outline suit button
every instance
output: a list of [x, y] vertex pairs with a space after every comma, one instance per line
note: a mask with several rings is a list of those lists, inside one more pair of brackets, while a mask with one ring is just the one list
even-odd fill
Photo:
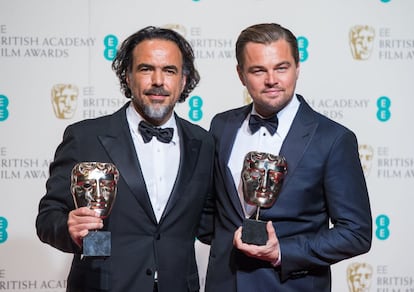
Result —
[[146, 271], [146, 275], [151, 276], [152, 274], [152, 273], [151, 269], [147, 269]]

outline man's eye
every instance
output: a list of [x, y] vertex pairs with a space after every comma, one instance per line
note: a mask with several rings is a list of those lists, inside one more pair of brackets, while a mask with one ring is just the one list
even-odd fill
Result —
[[262, 70], [257, 69], [259, 70], [254, 70], [251, 72], [255, 75], [259, 75], [264, 73], [264, 71]]

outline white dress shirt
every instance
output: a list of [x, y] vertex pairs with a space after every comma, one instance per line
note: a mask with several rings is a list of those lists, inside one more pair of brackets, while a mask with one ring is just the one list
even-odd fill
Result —
[[[294, 97], [288, 105], [277, 113], [279, 123], [278, 124], [277, 132], [272, 136], [265, 127], [261, 127], [256, 133], [252, 134], [249, 128], [249, 114], [246, 118], [239, 129], [235, 139], [234, 145], [229, 159], [228, 166], [231, 171], [235, 185], [236, 186], [244, 208], [246, 218], [250, 217], [255, 212], [256, 207], [249, 205], [244, 202], [242, 188], [241, 174], [243, 166], [244, 157], [248, 152], [253, 151], [264, 152], [278, 155], [283, 142], [287, 135], [300, 104], [295, 94]], [[253, 104], [252, 113], [258, 115]]]
[[171, 143], [163, 143], [159, 141], [154, 137], [149, 143], [144, 143], [141, 135], [138, 130], [138, 125], [143, 119], [133, 106], [132, 101], [130, 105], [126, 110], [126, 114], [131, 134], [139, 161], [146, 186], [155, 216], [158, 222], [161, 217], [169, 198], [177, 176], [180, 158], [180, 150], [179, 137], [177, 131], [176, 121], [173, 114], [166, 123], [161, 126], [163, 128], [169, 127], [174, 129], [173, 137]]

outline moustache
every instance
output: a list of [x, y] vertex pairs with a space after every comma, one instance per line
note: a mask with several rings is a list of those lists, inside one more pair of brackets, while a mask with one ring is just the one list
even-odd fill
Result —
[[152, 88], [145, 91], [144, 92], [145, 95], [157, 95], [166, 96], [170, 95], [170, 92], [169, 92], [162, 87], [152, 87]]

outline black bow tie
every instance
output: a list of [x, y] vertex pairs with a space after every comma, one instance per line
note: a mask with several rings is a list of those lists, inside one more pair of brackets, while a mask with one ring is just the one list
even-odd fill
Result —
[[259, 130], [261, 126], [265, 127], [273, 136], [275, 134], [278, 126], [278, 119], [276, 113], [273, 117], [266, 119], [261, 118], [257, 115], [250, 115], [249, 123], [249, 127], [252, 133], [253, 134]]
[[168, 143], [172, 140], [173, 134], [173, 128], [165, 128], [155, 127], [148, 123], [142, 120], [139, 124], [139, 131], [141, 134], [145, 143], [146, 143], [150, 142], [153, 137], [155, 136], [159, 141], [164, 143]]

